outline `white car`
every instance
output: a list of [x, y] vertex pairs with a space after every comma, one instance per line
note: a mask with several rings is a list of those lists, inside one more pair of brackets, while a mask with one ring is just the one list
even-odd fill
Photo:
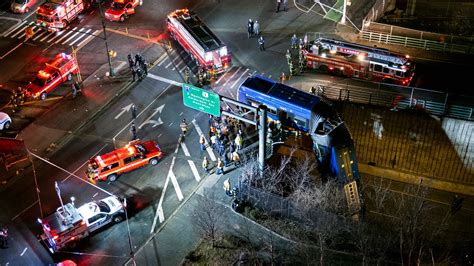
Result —
[[11, 3], [11, 10], [15, 13], [28, 13], [38, 1], [39, 0], [12, 0]]
[[10, 128], [11, 126], [12, 121], [9, 115], [3, 112], [0, 112], [0, 130], [6, 130]]
[[116, 223], [121, 222], [124, 218], [125, 215], [123, 206], [116, 196], [111, 196], [98, 201], [90, 202], [83, 205], [76, 209], [86, 222], [89, 232], [92, 232], [110, 223]]

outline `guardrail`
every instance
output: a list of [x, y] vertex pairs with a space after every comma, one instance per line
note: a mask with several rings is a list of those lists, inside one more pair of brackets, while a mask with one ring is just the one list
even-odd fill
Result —
[[345, 101], [356, 103], [376, 105], [394, 109], [420, 109], [434, 115], [472, 121], [474, 121], [474, 97], [453, 95], [446, 93], [416, 88], [399, 86], [379, 83], [374, 86], [373, 83], [360, 86], [340, 83], [329, 86], [322, 85], [322, 90], [317, 93], [332, 100]]
[[361, 30], [359, 34], [363, 39], [372, 42], [397, 45], [401, 45], [405, 47], [422, 49], [434, 51], [446, 52], [455, 53], [474, 54], [474, 50], [472, 45], [466, 45], [443, 42], [409, 37], [400, 36], [392, 35], [387, 33], [370, 31], [365, 30]]

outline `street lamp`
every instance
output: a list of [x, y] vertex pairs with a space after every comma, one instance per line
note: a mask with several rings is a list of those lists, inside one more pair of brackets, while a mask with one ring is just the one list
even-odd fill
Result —
[[102, 20], [102, 24], [104, 37], [103, 38], [105, 42], [106, 50], [108, 59], [109, 71], [110, 76], [113, 77], [115, 76], [115, 72], [112, 66], [111, 60], [110, 51], [108, 47], [107, 37], [106, 30], [106, 25], [104, 19], [102, 7], [102, 5], [103, 4], [99, 3], [99, 9]]
[[135, 262], [134, 254], [132, 246], [131, 238], [131, 234], [129, 224], [128, 215], [127, 206], [127, 202], [126, 198], [124, 198], [123, 205], [124, 205], [126, 221], [127, 225], [128, 232], [128, 236], [130, 252], [130, 256], [134, 264], [135, 265], [136, 265]]

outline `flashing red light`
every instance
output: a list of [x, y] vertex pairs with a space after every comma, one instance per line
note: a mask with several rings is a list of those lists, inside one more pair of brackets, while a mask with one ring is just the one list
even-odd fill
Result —
[[60, 236], [57, 235], [53, 236], [53, 240], [57, 240], [59, 237]]
[[83, 221], [82, 220], [81, 225], [85, 225], [86, 223], [87, 222]]
[[76, 237], [71, 237], [70, 240], [74, 240], [75, 238]]
[[41, 69], [38, 73], [38, 76], [41, 78], [45, 79], [49, 78], [50, 74], [42, 70]]

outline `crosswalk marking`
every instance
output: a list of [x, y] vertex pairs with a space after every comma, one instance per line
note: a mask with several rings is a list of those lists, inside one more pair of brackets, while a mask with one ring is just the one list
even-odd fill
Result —
[[195, 161], [189, 160], [188, 159], [188, 163], [190, 167], [197, 182], [200, 182], [201, 179], [198, 171], [194, 162]]
[[78, 28], [76, 27], [74, 28], [70, 31], [69, 31], [59, 39], [54, 42], [56, 44], [60, 42], [64, 39], [69, 35], [72, 33], [74, 33], [74, 31]]
[[[238, 69], [226, 80], [222, 86], [225, 87], [228, 82], [239, 72], [242, 67], [238, 67]], [[245, 70], [248, 71], [248, 70], [249, 69]]]
[[28, 41], [43, 42], [56, 44], [73, 46], [77, 45], [78, 47], [84, 44], [92, 38], [91, 34], [95, 35], [97, 33], [101, 30], [96, 30], [89, 28], [83, 28], [75, 27], [71, 29], [67, 28], [63, 30], [55, 32], [51, 32], [44, 29], [35, 24], [35, 22], [25, 20], [20, 23], [11, 29], [7, 32], [0, 36], [8, 38], [14, 38], [19, 39], [23, 38], [27, 35], [25, 31], [28, 27], [32, 27], [35, 33]]
[[24, 23], [27, 23], [26, 19], [25, 21], [24, 21], [5, 34], [4, 33], [3, 37], [8, 37], [8, 35], [9, 35], [14, 32], [15, 32], [15, 30], [22, 26]]
[[77, 47], [82, 47], [84, 45], [95, 36], [96, 36], [97, 33], [101, 31], [99, 30], [94, 31], [90, 36], [89, 36], [78, 44]]
[[[246, 73], [249, 69], [248, 69], [240, 75], [238, 79], [236, 79], [234, 83], [231, 85], [231, 89], [233, 89], [235, 86]], [[252, 75], [256, 73], [256, 72], [255, 70], [252, 74]]]

